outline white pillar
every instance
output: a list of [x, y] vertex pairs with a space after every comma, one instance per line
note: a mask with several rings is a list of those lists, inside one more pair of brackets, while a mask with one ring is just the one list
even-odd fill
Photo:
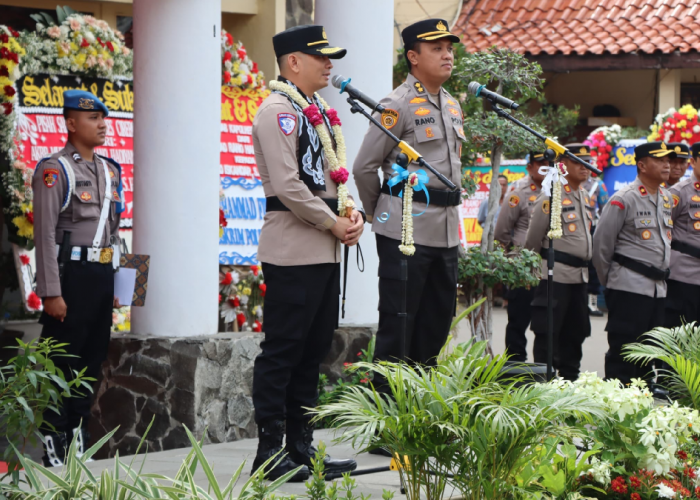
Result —
[[[334, 60], [332, 73], [352, 77], [352, 84], [378, 101], [392, 91], [394, 0], [354, 0], [350, 2], [340, 2], [336, 0], [316, 0], [315, 11], [315, 23], [324, 26], [330, 43], [347, 49], [347, 55], [341, 60]], [[364, 274], [359, 272], [356, 264], [355, 249], [351, 250], [348, 278], [348, 287], [345, 324], [373, 324], [378, 322], [378, 279], [377, 274], [378, 260], [374, 235], [368, 223], [360, 242], [364, 252], [365, 266]], [[351, 174], [348, 183], [349, 190], [357, 202], [361, 204], [352, 175], [352, 166], [366, 131], [370, 124], [363, 116], [351, 114], [345, 95], [339, 95], [338, 90], [330, 86], [320, 92], [332, 108], [337, 110], [343, 124], [343, 131], [347, 146], [347, 167]]]
[[135, 0], [133, 8], [134, 22], [134, 89], [135, 93], [134, 252], [151, 255], [146, 307], [133, 309], [133, 331], [137, 334], [159, 336], [187, 336], [217, 333], [219, 165], [221, 57], [220, 48], [221, 0]]
[[659, 80], [658, 109], [659, 113], [665, 113], [671, 107], [678, 109], [684, 103], [680, 103], [681, 69], [673, 69], [671, 70], [661, 70], [659, 75], [660, 81]]

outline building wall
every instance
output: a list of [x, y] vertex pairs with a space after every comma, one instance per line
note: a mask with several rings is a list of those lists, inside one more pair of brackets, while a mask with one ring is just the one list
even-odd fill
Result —
[[[403, 46], [400, 35], [401, 31], [407, 26], [421, 20], [431, 18], [439, 18], [447, 20], [451, 28], [464, 2], [461, 0], [394, 0], [394, 61], [396, 61], [396, 51]], [[386, 0], [377, 0], [380, 1], [388, 1]]]

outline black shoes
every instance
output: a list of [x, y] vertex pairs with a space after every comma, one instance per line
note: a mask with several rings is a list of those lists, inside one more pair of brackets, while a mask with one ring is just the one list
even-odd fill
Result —
[[[251, 474], [256, 472], [266, 461], [283, 450], [282, 444], [284, 436], [284, 422], [279, 420], [260, 423], [258, 434], [259, 438], [257, 453], [253, 463]], [[283, 452], [278, 455], [272, 463], [273, 467], [267, 470], [265, 478], [274, 480], [295, 469], [300, 465], [304, 465], [290, 480], [290, 482], [302, 482], [309, 478], [310, 472], [306, 464], [297, 463]]]
[[[314, 458], [317, 451], [313, 444], [313, 426], [307, 421], [299, 421], [289, 420], [287, 423], [287, 438], [286, 449], [289, 454], [290, 459], [299, 464], [306, 465], [310, 471], [313, 467], [311, 459]], [[324, 464], [326, 479], [332, 479], [340, 476], [344, 473], [354, 471], [357, 467], [357, 462], [352, 459], [333, 459], [327, 454], [324, 459]]]

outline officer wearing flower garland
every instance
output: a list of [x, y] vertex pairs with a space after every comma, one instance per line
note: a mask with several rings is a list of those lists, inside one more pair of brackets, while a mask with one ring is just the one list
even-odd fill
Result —
[[[499, 242], [508, 250], [514, 247], [520, 247], [524, 246], [531, 215], [535, 202], [541, 191], [541, 186], [544, 176], [539, 173], [539, 168], [548, 165], [548, 161], [544, 157], [544, 152], [532, 152], [528, 154], [527, 170], [529, 175], [518, 182], [513, 190], [506, 195], [494, 232], [494, 239]], [[534, 288], [515, 288], [507, 291], [508, 307], [507, 305], [508, 321], [505, 337], [506, 348], [514, 361], [526, 362], [527, 358], [527, 345], [526, 332], [531, 320], [531, 305], [534, 295]]]
[[665, 327], [676, 327], [684, 323], [700, 322], [700, 143], [694, 143], [692, 147], [692, 155], [691, 164], [693, 169], [691, 177], [674, 185], [670, 188], [672, 200], [672, 216], [673, 222], [670, 263], [670, 274], [667, 284], [668, 288], [665, 305]]
[[[378, 128], [370, 124], [354, 164], [353, 171], [359, 194], [375, 232], [379, 262], [379, 323], [376, 337], [375, 358], [380, 361], [401, 358], [401, 279], [407, 279], [407, 306], [408, 316], [404, 358], [419, 363], [432, 364], [444, 345], [455, 309], [458, 263], [460, 194], [446, 191], [444, 185], [432, 175], [427, 183], [429, 205], [424, 191], [413, 192], [414, 213], [424, 212], [413, 218], [415, 253], [407, 258], [399, 248], [402, 237], [402, 200], [399, 186], [391, 189], [387, 183], [393, 174], [392, 166], [401, 150]], [[436, 169], [457, 185], [461, 184], [461, 150], [464, 137], [462, 112], [459, 103], [442, 86], [451, 76], [454, 63], [453, 44], [459, 42], [459, 38], [450, 32], [446, 20], [428, 19], [406, 27], [402, 32], [405, 56], [411, 69], [406, 81], [381, 101], [386, 111], [374, 116], [391, 132], [414, 148]], [[383, 379], [375, 373], [375, 388], [386, 390]], [[402, 277], [400, 262], [406, 258], [408, 266], [407, 277]], [[383, 172], [383, 185], [376, 173], [381, 168]]]
[[[572, 381], [578, 379], [584, 339], [592, 334], [587, 304], [588, 265], [592, 257], [592, 237], [590, 231], [592, 216], [588, 208], [588, 195], [581, 185], [588, 177], [587, 169], [579, 163], [564, 157], [561, 162], [567, 167], [566, 185], [562, 186], [560, 225], [563, 237], [553, 239], [555, 260], [554, 271], [554, 326], [553, 331], [554, 367], [562, 378]], [[534, 292], [531, 327], [535, 335], [533, 354], [535, 363], [546, 363], [548, 351], [547, 322], [547, 258], [549, 246], [548, 232], [550, 228], [550, 197], [544, 192], [538, 196], [533, 209], [524, 247], [542, 254], [542, 279]], [[582, 144], [566, 144], [568, 150], [586, 161], [590, 161], [590, 151]]]
[[[118, 265], [118, 246], [120, 214], [123, 208], [120, 180], [121, 168], [114, 160], [95, 154], [95, 148], [104, 144], [107, 130], [105, 118], [109, 113], [108, 108], [93, 94], [80, 90], [68, 90], [63, 93], [65, 121], [69, 139], [63, 149], [37, 163], [32, 184], [34, 195], [34, 222], [37, 268], [37, 295], [43, 299], [42, 336], [67, 344], [66, 352], [74, 357], [54, 359], [55, 364], [67, 377], [75, 370], [86, 369], [84, 376], [97, 378], [108, 350], [112, 320], [112, 308], [117, 305], [114, 296], [114, 270]], [[79, 453], [84, 452], [90, 438], [86, 431], [93, 396], [83, 389], [83, 396], [66, 398], [58, 414], [47, 412], [44, 420], [54, 427], [46, 430], [44, 464], [51, 466], [63, 466], [66, 445], [76, 435]]]
[[622, 349], [625, 344], [637, 342], [641, 335], [664, 323], [664, 305], [667, 289], [665, 280], [669, 277], [669, 270], [673, 224], [672, 217], [672, 198], [669, 191], [660, 185], [668, 179], [670, 168], [669, 159], [675, 157], [675, 152], [662, 142], [650, 142], [635, 147], [635, 159], [637, 163], [637, 177], [634, 182], [616, 192], [605, 206], [593, 238], [593, 259], [601, 284], [606, 287], [606, 301], [609, 310], [606, 330], [608, 334], [609, 349], [605, 357], [605, 375], [607, 379], [617, 379], [624, 384], [629, 384], [633, 378], [648, 378], [649, 367], [638, 366], [623, 359]]
[[[261, 263], [267, 286], [265, 299], [264, 340], [254, 366], [253, 401], [259, 432], [259, 443], [253, 466], [253, 472], [281, 450], [286, 427], [286, 455], [267, 475], [275, 479], [302, 464], [302, 469], [291, 480], [302, 481], [308, 478], [312, 459], [316, 452], [312, 444], [313, 430], [305, 409], [316, 405], [320, 364], [329, 352], [338, 319], [340, 283], [340, 243], [355, 245], [363, 232], [364, 217], [347, 194], [344, 142], [337, 113], [315, 92], [327, 86], [333, 59], [343, 58], [347, 50], [329, 45], [323, 26], [304, 26], [291, 28], [274, 36], [273, 43], [281, 74], [278, 80], [268, 83], [272, 93], [260, 106], [253, 123], [253, 139], [256, 159], [267, 201], [267, 211], [260, 237], [258, 258]], [[355, 460], [336, 460], [325, 457], [325, 471], [333, 475], [354, 470], [357, 466]]]

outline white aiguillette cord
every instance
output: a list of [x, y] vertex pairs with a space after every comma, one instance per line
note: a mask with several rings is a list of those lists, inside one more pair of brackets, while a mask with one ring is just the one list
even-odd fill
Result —
[[92, 262], [99, 262], [100, 252], [99, 248], [104, 232], [106, 221], [109, 215], [109, 211], [111, 206], [111, 202], [113, 198], [111, 190], [111, 185], [108, 168], [105, 161], [95, 154], [95, 156], [102, 165], [105, 178], [105, 196], [102, 207], [100, 217], [95, 236], [93, 240], [92, 251]]

